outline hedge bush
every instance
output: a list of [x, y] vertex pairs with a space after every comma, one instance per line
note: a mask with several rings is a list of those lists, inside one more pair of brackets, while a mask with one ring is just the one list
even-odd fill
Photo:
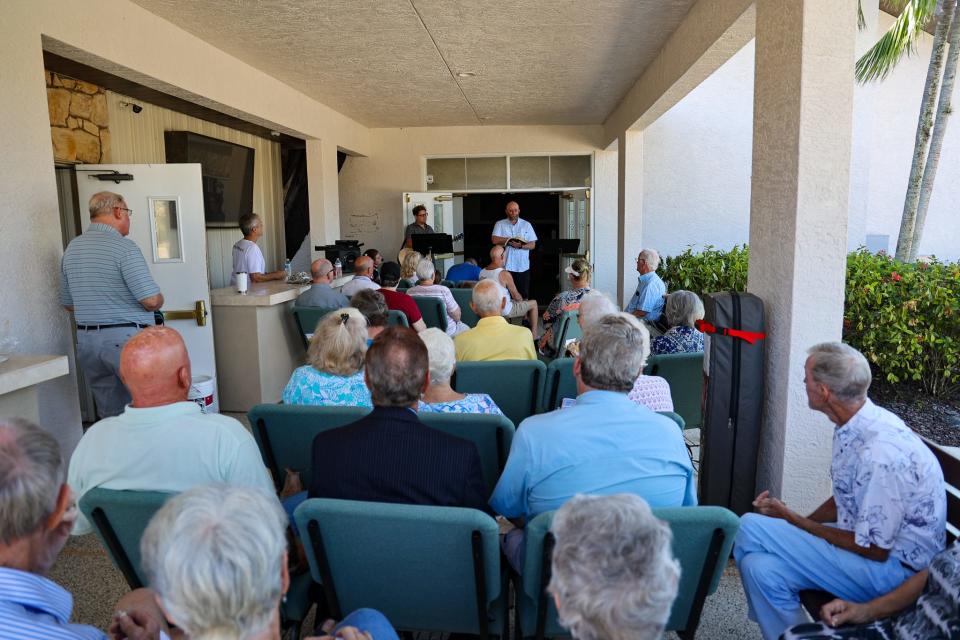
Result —
[[[941, 397], [952, 395], [960, 389], [960, 263], [903, 263], [883, 254], [875, 255], [861, 249], [848, 254], [843, 332], [843, 339], [864, 353], [879, 376], [889, 382], [915, 384], [931, 395]], [[702, 295], [709, 292], [729, 290], [745, 291], [749, 249], [742, 245], [725, 252], [709, 246], [703, 252], [695, 253], [689, 248], [680, 255], [664, 259], [660, 272], [670, 290], [687, 289]]]

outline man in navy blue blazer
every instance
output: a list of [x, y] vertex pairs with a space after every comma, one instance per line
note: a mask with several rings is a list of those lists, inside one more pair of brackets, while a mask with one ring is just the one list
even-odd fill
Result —
[[390, 327], [375, 338], [366, 355], [364, 376], [374, 404], [373, 411], [362, 419], [343, 427], [318, 434], [312, 443], [312, 476], [309, 491], [310, 498], [332, 498], [410, 504], [465, 507], [489, 510], [479, 455], [473, 442], [432, 429], [419, 420], [416, 409], [421, 395], [430, 383], [427, 349], [414, 330], [404, 327]]

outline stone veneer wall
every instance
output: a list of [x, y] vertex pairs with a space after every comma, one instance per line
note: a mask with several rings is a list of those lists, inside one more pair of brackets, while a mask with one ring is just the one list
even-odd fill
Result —
[[51, 136], [54, 158], [56, 162], [110, 163], [110, 134], [108, 126], [108, 111], [105, 91], [101, 87], [45, 70]]

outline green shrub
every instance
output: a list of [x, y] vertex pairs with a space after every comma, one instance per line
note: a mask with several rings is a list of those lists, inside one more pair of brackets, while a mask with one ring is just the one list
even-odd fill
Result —
[[680, 255], [664, 258], [658, 271], [667, 286], [668, 291], [684, 289], [702, 295], [706, 293], [721, 291], [744, 291], [746, 287], [749, 251], [746, 245], [736, 246], [729, 251], [724, 251], [707, 244], [703, 251], [694, 254], [690, 246]]
[[[843, 333], [844, 340], [864, 353], [874, 369], [874, 373], [891, 383], [906, 383], [919, 385], [929, 394], [940, 397], [947, 396], [960, 389], [960, 263], [901, 263], [885, 255], [875, 255], [861, 249], [848, 255]], [[748, 248], [738, 246], [727, 252], [709, 246], [697, 254], [689, 248], [680, 255], [665, 258], [659, 272], [670, 290], [686, 289], [701, 295], [715, 291], [746, 290]]]
[[844, 340], [861, 351], [889, 383], [915, 382], [933, 396], [948, 396], [960, 386], [960, 264], [928, 263], [903, 263], [884, 255], [874, 255], [862, 249], [848, 255], [846, 294], [843, 335]]

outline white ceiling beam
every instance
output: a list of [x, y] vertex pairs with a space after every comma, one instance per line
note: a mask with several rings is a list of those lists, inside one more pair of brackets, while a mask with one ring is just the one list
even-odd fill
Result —
[[622, 132], [631, 129], [642, 130], [691, 91], [752, 39], [755, 32], [755, 9], [753, 0], [700, 0], [688, 13], [679, 27], [675, 30], [654, 60], [604, 122], [604, 147], [615, 141]]

